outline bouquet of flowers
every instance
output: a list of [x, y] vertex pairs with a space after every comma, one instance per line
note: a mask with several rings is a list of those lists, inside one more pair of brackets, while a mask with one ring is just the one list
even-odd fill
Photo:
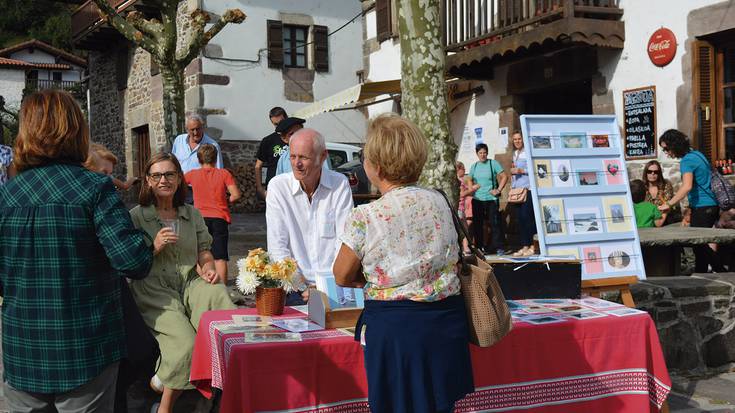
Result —
[[265, 250], [258, 248], [253, 250], [250, 250], [246, 258], [238, 260], [237, 264], [239, 272], [236, 282], [238, 289], [244, 294], [251, 294], [255, 292], [257, 287], [272, 288], [282, 288], [288, 293], [296, 290], [293, 278], [297, 268], [296, 260], [290, 258], [286, 258], [280, 261], [272, 261]]

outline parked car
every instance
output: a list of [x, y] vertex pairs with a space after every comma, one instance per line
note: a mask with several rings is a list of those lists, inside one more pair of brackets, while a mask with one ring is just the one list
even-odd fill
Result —
[[[342, 173], [348, 178], [353, 195], [353, 199], [356, 206], [366, 203], [375, 198], [367, 196], [371, 194], [371, 186], [364, 169], [363, 164], [362, 151], [357, 158], [338, 167], [335, 171]], [[355, 195], [361, 195], [356, 198]]]
[[327, 142], [326, 145], [332, 169], [336, 170], [340, 166], [359, 158], [361, 148], [357, 146], [346, 144]]

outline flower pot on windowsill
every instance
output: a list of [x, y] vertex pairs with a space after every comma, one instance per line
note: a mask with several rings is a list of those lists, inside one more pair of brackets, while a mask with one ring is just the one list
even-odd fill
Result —
[[256, 289], [256, 306], [258, 315], [269, 316], [282, 314], [284, 309], [286, 295], [284, 289], [280, 287], [275, 287], [271, 288], [258, 286]]

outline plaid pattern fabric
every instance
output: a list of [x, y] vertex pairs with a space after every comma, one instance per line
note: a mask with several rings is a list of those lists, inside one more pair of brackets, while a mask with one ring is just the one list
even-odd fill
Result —
[[152, 251], [143, 234], [135, 228], [109, 177], [88, 171], [78, 165], [54, 164], [25, 171], [0, 188], [0, 282], [4, 292], [2, 315], [2, 338], [5, 381], [22, 392], [55, 393], [68, 391], [95, 378], [107, 365], [126, 356], [121, 308], [120, 285], [124, 276], [139, 278], [146, 275], [152, 262]]

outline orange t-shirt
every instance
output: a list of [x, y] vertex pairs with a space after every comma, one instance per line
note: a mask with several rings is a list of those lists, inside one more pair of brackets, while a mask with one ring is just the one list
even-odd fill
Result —
[[231, 217], [228, 204], [227, 191], [227, 186], [235, 185], [235, 181], [231, 173], [225, 169], [213, 168], [201, 168], [190, 171], [184, 175], [186, 183], [192, 187], [193, 191], [194, 206], [199, 210], [203, 217], [210, 218], [220, 218], [229, 223], [231, 222]]

